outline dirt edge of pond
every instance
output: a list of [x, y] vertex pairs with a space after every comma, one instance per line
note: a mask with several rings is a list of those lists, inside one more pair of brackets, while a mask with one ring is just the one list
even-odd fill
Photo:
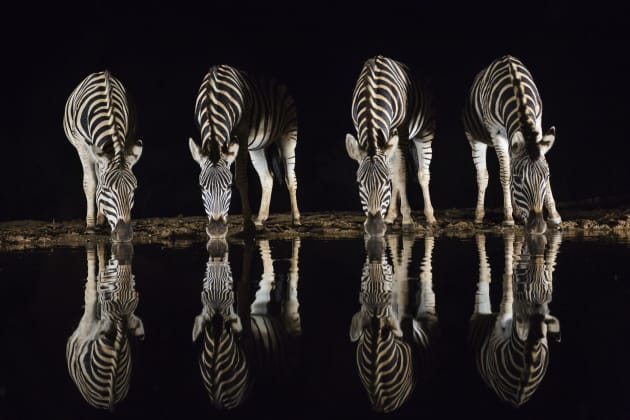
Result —
[[[6, 251], [63, 246], [82, 246], [91, 241], [109, 241], [109, 232], [105, 230], [96, 234], [84, 235], [84, 220], [56, 221], [19, 220], [0, 222], [0, 251]], [[263, 230], [255, 231], [255, 237], [263, 239], [291, 239], [296, 237], [326, 239], [359, 238], [363, 236], [362, 224], [365, 216], [357, 212], [311, 212], [302, 214], [301, 226], [292, 226], [290, 213], [271, 214]], [[201, 216], [195, 217], [178, 216], [137, 219], [133, 221], [134, 244], [158, 244], [169, 247], [178, 246], [187, 246], [193, 243], [207, 241], [205, 227], [207, 219]], [[436, 213], [437, 225], [427, 225], [421, 213], [413, 212], [412, 216], [416, 222], [415, 236], [422, 237], [426, 235], [469, 238], [480, 232], [499, 234], [509, 229], [522, 229], [522, 227], [507, 228], [502, 226], [502, 213], [500, 209], [488, 210], [483, 224], [473, 224], [473, 209], [444, 209]], [[562, 211], [563, 220], [561, 227], [564, 236], [608, 237], [622, 239], [630, 238], [630, 207], [609, 209], [579, 210], [566, 210]], [[238, 241], [251, 236], [244, 233], [241, 215], [231, 215], [229, 221], [229, 241]], [[400, 220], [392, 226], [392, 233], [401, 232]]]

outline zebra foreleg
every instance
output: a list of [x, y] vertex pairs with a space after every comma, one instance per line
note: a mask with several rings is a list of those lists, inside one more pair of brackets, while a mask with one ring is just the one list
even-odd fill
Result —
[[281, 153], [283, 162], [285, 166], [285, 180], [290, 197], [292, 217], [292, 222], [295, 227], [301, 225], [300, 218], [300, 213], [297, 201], [297, 178], [295, 174], [296, 155], [295, 152], [297, 141], [295, 132], [290, 132], [280, 140], [278, 143]]
[[405, 157], [401, 150], [397, 150], [390, 163], [392, 166], [390, 171], [392, 183], [392, 197], [390, 203], [390, 208], [386, 217], [386, 223], [392, 223], [396, 219], [397, 213], [396, 205], [398, 197], [400, 198], [400, 211], [402, 218], [402, 229], [406, 232], [413, 232], [415, 229], [415, 225], [411, 214], [411, 210], [408, 201], [406, 191], [406, 178]]
[[548, 222], [550, 226], [555, 227], [559, 227], [562, 221], [561, 217], [556, 208], [555, 201], [552, 192], [551, 185], [549, 179], [547, 186], [547, 192], [545, 198], [545, 206], [548, 212]]
[[266, 159], [264, 149], [254, 151], [250, 151], [250, 156], [253, 165], [260, 179], [262, 192], [261, 193], [260, 209], [259, 210], [258, 215], [254, 222], [257, 228], [262, 228], [265, 222], [268, 218], [271, 195], [273, 187], [273, 177], [269, 169]]
[[248, 158], [249, 154], [247, 148], [247, 142], [241, 142], [240, 151], [237, 155], [235, 171], [236, 183], [240, 193], [242, 209], [243, 227], [244, 232], [248, 232], [250, 233], [255, 231], [255, 227], [252, 221], [252, 215], [249, 201], [247, 172]]
[[86, 227], [85, 234], [93, 234], [95, 230], [96, 194], [97, 180], [95, 168], [95, 164], [89, 154], [86, 150], [79, 149], [79, 155], [83, 170], [83, 187], [86, 199], [87, 208], [86, 213]]
[[503, 226], [514, 226], [513, 210], [512, 203], [512, 195], [510, 187], [511, 179], [511, 167], [509, 149], [507, 141], [503, 139], [494, 139], [493, 142], [499, 163], [500, 173], [500, 180], [503, 192], [504, 210], [504, 215]]
[[485, 199], [485, 194], [487, 187], [489, 178], [486, 161], [487, 144], [475, 140], [467, 133], [466, 133], [472, 152], [473, 161], [476, 171], [476, 175], [478, 190], [477, 202], [476, 205], [474, 223], [482, 223], [485, 215], [484, 203]]
[[430, 165], [432, 158], [432, 141], [434, 136], [432, 132], [431, 134], [425, 136], [417, 139], [411, 139], [415, 144], [415, 150], [417, 155], [418, 167], [417, 177], [423, 193], [424, 212], [427, 223], [432, 224], [437, 223], [434, 213], [429, 191], [430, 175]]

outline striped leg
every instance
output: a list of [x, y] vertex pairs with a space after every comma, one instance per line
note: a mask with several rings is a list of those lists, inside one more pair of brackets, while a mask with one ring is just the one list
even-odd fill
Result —
[[262, 192], [261, 193], [260, 209], [259, 210], [258, 215], [254, 222], [257, 227], [262, 227], [264, 223], [268, 218], [271, 195], [273, 187], [273, 177], [269, 169], [265, 155], [264, 149], [254, 150], [249, 152], [252, 163], [260, 179]]
[[486, 161], [487, 144], [474, 140], [470, 134], [466, 133], [472, 152], [473, 163], [474, 163], [476, 170], [476, 174], [478, 189], [478, 194], [475, 212], [475, 223], [482, 223], [485, 215], [484, 204], [485, 198], [485, 194], [487, 187], [489, 178]]
[[547, 184], [547, 192], [545, 198], [545, 206], [548, 212], [548, 220], [552, 226], [559, 226], [562, 221], [561, 217], [556, 208], [555, 203], [552, 192], [551, 185], [549, 180]]
[[281, 153], [283, 162], [285, 166], [285, 181], [290, 195], [292, 218], [292, 223], [297, 226], [301, 225], [300, 220], [300, 213], [297, 201], [297, 179], [295, 173], [295, 169], [296, 159], [295, 150], [297, 142], [297, 134], [295, 131], [291, 131], [281, 138], [278, 143]]
[[79, 148], [78, 152], [83, 169], [83, 187], [86, 199], [87, 208], [86, 215], [86, 228], [85, 233], [94, 233], [95, 223], [96, 199], [97, 178], [96, 176], [95, 165], [86, 148]]
[[249, 201], [247, 171], [248, 159], [249, 153], [247, 153], [247, 141], [240, 143], [240, 151], [237, 155], [235, 173], [237, 187], [238, 187], [241, 199], [243, 223], [243, 227], [244, 231], [253, 231], [255, 228], [251, 219], [252, 218], [251, 209]]
[[417, 175], [423, 194], [424, 212], [427, 223], [432, 224], [436, 223], [433, 207], [431, 201], [429, 189], [430, 177], [430, 165], [432, 158], [432, 141], [434, 137], [434, 133], [430, 133], [422, 137], [411, 139], [415, 143], [415, 147], [418, 163], [418, 171]]
[[392, 196], [389, 209], [385, 219], [386, 223], [393, 223], [397, 216], [397, 210], [398, 198], [400, 198], [400, 211], [402, 218], [402, 225], [403, 231], [413, 232], [415, 227], [407, 197], [406, 188], [406, 175], [405, 158], [404, 154], [399, 148], [391, 159], [391, 163], [392, 167], [390, 172], [392, 184]]
[[492, 313], [490, 297], [489, 292], [489, 288], [491, 280], [491, 269], [486, 250], [486, 235], [482, 233], [476, 235], [476, 240], [479, 257], [479, 280], [477, 286], [475, 301], [475, 307], [474, 314], [488, 314]]
[[298, 291], [299, 269], [298, 265], [299, 261], [300, 238], [294, 238], [292, 244], [292, 252], [288, 277], [288, 295], [286, 299], [284, 311], [285, 322], [287, 326], [287, 330], [290, 335], [299, 336], [301, 333], [301, 323], [299, 311]]
[[504, 215], [503, 226], [514, 226], [512, 200], [512, 196], [510, 186], [511, 172], [511, 168], [508, 142], [503, 138], [495, 138], [493, 142], [499, 163], [500, 171], [500, 180], [503, 192], [504, 208]]

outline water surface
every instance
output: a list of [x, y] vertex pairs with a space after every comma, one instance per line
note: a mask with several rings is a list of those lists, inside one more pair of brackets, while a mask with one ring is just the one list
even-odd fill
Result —
[[[410, 418], [467, 416], [498, 418], [629, 418], [630, 364], [627, 356], [630, 286], [627, 243], [550, 236], [543, 242], [512, 236], [478, 236], [472, 239], [387, 237], [384, 241], [344, 240], [263, 241], [210, 246], [200, 243], [184, 249], [149, 245], [112, 248], [110, 244], [0, 254], [0, 419], [60, 418], [247, 418], [257, 416], [292, 419], [331, 416]], [[498, 343], [520, 335], [534, 352], [527, 365], [497, 361]]]

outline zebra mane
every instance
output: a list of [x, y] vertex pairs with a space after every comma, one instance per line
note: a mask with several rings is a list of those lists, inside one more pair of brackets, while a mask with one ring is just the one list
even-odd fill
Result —
[[520, 130], [523, 136], [528, 154], [532, 160], [537, 160], [540, 156], [540, 149], [537, 145], [537, 141], [539, 134], [535, 127], [535, 123], [528, 111], [525, 88], [520, 75], [514, 63], [516, 59], [508, 55], [508, 67], [511, 78], [513, 82], [513, 88], [517, 103], [517, 108]]
[[104, 70], [103, 74], [105, 87], [105, 93], [108, 127], [111, 134], [112, 144], [114, 150], [113, 154], [116, 162], [124, 161], [124, 145], [125, 139], [120, 137], [118, 134], [113, 110], [112, 89], [111, 73], [107, 70]]

